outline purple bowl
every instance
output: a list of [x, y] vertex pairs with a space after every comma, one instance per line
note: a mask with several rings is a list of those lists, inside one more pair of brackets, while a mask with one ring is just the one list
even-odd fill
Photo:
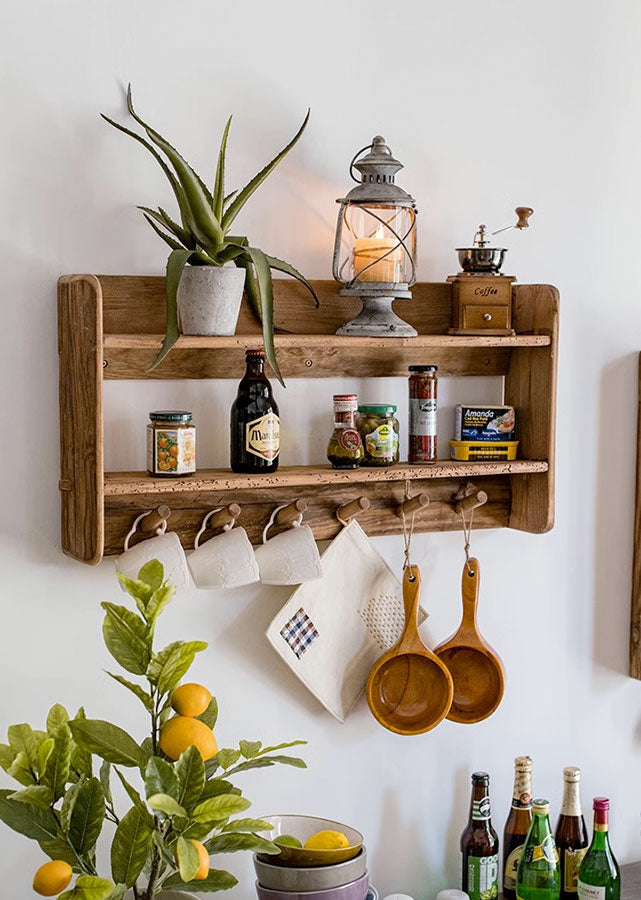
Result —
[[304, 891], [306, 892], [273, 890], [263, 887], [257, 880], [256, 889], [259, 900], [366, 900], [369, 887], [369, 876], [367, 871], [362, 877], [348, 884], [341, 886], [319, 891]]

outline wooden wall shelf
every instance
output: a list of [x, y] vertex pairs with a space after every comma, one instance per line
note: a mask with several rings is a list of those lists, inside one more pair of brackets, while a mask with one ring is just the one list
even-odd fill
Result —
[[164, 333], [164, 278], [149, 276], [63, 276], [59, 281], [62, 543], [65, 554], [94, 565], [106, 554], [118, 553], [136, 514], [166, 504], [172, 509], [169, 524], [188, 548], [207, 509], [236, 502], [242, 507], [240, 521], [256, 543], [274, 506], [303, 496], [310, 505], [304, 516], [319, 539], [332, 537], [341, 528], [335, 516], [337, 506], [363, 496], [371, 503], [358, 517], [369, 535], [401, 534], [403, 524], [395, 512], [407, 493], [428, 493], [431, 503], [415, 515], [416, 531], [457, 530], [462, 523], [453, 506], [454, 497], [469, 483], [488, 494], [488, 502], [475, 512], [475, 528], [509, 527], [536, 533], [550, 530], [554, 517], [554, 436], [558, 326], [558, 292], [547, 285], [517, 285], [514, 291], [514, 337], [448, 335], [453, 300], [450, 283], [421, 283], [413, 286], [413, 301], [399, 301], [399, 313], [419, 331], [418, 338], [386, 340], [335, 336], [336, 327], [356, 313], [358, 302], [340, 296], [334, 281], [315, 281], [322, 307], [313, 310], [303, 288], [292, 280], [275, 281], [275, 320], [282, 333], [275, 338], [284, 378], [341, 376], [345, 378], [406, 375], [408, 365], [427, 362], [439, 365], [439, 375], [497, 375], [505, 377], [505, 400], [518, 408], [521, 459], [510, 463], [441, 461], [433, 466], [407, 466], [339, 472], [327, 466], [282, 467], [272, 476], [236, 476], [228, 470], [204, 470], [180, 480], [153, 478], [144, 473], [104, 473], [103, 458], [102, 392], [104, 379], [240, 378], [244, 367], [244, 350], [261, 340], [259, 327], [244, 304], [235, 337], [182, 337], [157, 370], [148, 372]]

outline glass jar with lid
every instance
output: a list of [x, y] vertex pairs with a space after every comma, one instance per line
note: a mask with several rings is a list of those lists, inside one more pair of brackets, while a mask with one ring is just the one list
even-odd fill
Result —
[[356, 427], [355, 418], [358, 406], [357, 394], [343, 394], [333, 396], [334, 412], [334, 428], [328, 445], [327, 456], [334, 469], [353, 469], [358, 468], [363, 457], [363, 447], [360, 434]]
[[149, 413], [150, 422], [147, 426], [147, 471], [154, 476], [167, 476], [171, 477], [194, 473], [196, 469], [196, 430], [191, 412], [180, 410], [158, 410]]
[[396, 417], [397, 406], [389, 404], [367, 404], [358, 406], [358, 419], [357, 426], [363, 442], [364, 454], [361, 465], [368, 466], [389, 466], [399, 462], [399, 423]]

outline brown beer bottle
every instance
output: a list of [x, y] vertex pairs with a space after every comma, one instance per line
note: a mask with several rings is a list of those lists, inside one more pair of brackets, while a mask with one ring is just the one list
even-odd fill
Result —
[[579, 868], [588, 848], [588, 836], [584, 818], [582, 812], [580, 794], [580, 769], [568, 766], [564, 771], [564, 790], [561, 811], [556, 828], [555, 838], [560, 859], [561, 883], [561, 900], [577, 900]]
[[264, 373], [264, 361], [265, 355], [263, 350], [247, 350], [246, 355], [246, 371], [238, 387], [238, 392], [231, 409], [231, 433], [230, 450], [232, 471], [239, 473], [273, 473], [278, 469], [280, 446], [280, 425], [277, 405], [273, 397], [270, 383]]
[[461, 837], [462, 867], [462, 890], [468, 894], [470, 900], [493, 900], [499, 896], [499, 839], [491, 823], [491, 807], [489, 793], [489, 774], [481, 772], [472, 774], [472, 796], [468, 824]]
[[503, 839], [503, 892], [505, 900], [516, 900], [516, 884], [518, 869], [523, 850], [532, 819], [532, 759], [526, 755], [515, 759], [515, 770], [513, 796], [511, 808], [505, 825]]

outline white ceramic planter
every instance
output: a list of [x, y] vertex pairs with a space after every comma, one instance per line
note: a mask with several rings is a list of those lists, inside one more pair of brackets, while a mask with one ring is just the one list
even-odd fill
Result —
[[240, 309], [245, 278], [245, 270], [234, 266], [186, 266], [183, 271], [177, 293], [178, 314], [183, 334], [198, 335], [234, 335]]

